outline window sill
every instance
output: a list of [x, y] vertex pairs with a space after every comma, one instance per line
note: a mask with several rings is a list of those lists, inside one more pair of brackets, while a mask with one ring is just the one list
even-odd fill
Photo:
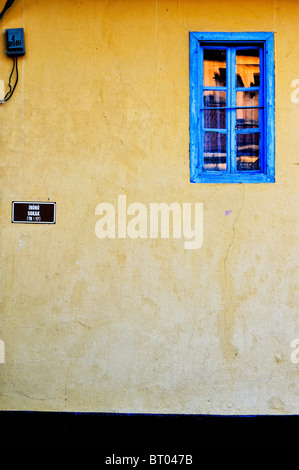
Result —
[[220, 183], [227, 184], [240, 184], [244, 183], [248, 184], [265, 183], [275, 183], [275, 177], [267, 175], [263, 173], [249, 174], [222, 174], [224, 173], [217, 174], [213, 173], [213, 174], [202, 173], [202, 174], [196, 176], [190, 179], [190, 183], [199, 183], [222, 184]]

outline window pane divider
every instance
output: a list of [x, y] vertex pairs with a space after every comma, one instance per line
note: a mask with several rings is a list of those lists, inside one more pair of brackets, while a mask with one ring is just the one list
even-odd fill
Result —
[[227, 110], [244, 109], [256, 109], [265, 108], [262, 106], [238, 106], [232, 107], [225, 106], [221, 107], [201, 107], [200, 110], [222, 110], [229, 109]]
[[236, 93], [235, 89], [236, 65], [236, 53], [235, 48], [231, 47], [230, 50], [230, 60], [228, 65], [230, 78], [228, 85], [228, 101], [229, 105], [228, 114], [228, 119], [230, 130], [229, 135], [230, 133], [229, 141], [230, 139], [229, 153], [228, 151], [229, 163], [228, 172], [232, 174], [236, 172], [236, 114], [235, 110], [236, 106]]
[[259, 128], [239, 128], [235, 129], [237, 134], [245, 134], [260, 133], [261, 131], [261, 129]]
[[227, 87], [219, 86], [211, 86], [203, 85], [202, 88], [203, 91], [226, 91], [227, 89]]
[[255, 91], [259, 91], [260, 87], [254, 86], [256, 87], [236, 87], [236, 92], [246, 92]]

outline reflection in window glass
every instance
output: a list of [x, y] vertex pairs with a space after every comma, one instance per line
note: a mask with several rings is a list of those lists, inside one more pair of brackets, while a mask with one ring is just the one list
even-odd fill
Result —
[[242, 171], [259, 170], [259, 141], [260, 133], [247, 133], [245, 134], [237, 134], [237, 171]]
[[226, 105], [226, 92], [224, 91], [212, 90], [208, 90], [203, 92], [204, 98], [204, 107], [225, 107]]
[[207, 170], [220, 171], [226, 169], [226, 148], [227, 138], [226, 134], [219, 133], [215, 132], [206, 132], [204, 136], [204, 169]]
[[236, 87], [259, 87], [260, 84], [259, 49], [236, 50]]
[[250, 108], [246, 109], [237, 109], [236, 114], [237, 129], [258, 128], [259, 126], [259, 110], [255, 108], [254, 109]]
[[205, 128], [218, 129], [225, 129], [226, 127], [226, 110], [210, 109], [212, 110], [204, 110], [204, 126]]
[[259, 112], [258, 108], [249, 108], [255, 106], [259, 106], [259, 95], [258, 91], [249, 91], [247, 92], [237, 92], [237, 107], [248, 107], [248, 109], [237, 109], [236, 114], [237, 124], [237, 128], [259, 128]]
[[204, 86], [226, 86], [226, 50], [214, 49], [204, 49]]
[[257, 91], [239, 91], [241, 92], [237, 92], [237, 107], [245, 106], [248, 107], [255, 106], [259, 106], [259, 92]]

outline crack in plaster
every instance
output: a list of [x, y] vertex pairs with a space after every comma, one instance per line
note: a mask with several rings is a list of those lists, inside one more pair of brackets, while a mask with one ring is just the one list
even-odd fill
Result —
[[[234, 355], [233, 360], [237, 356], [238, 352], [236, 347], [234, 347], [228, 337], [228, 332], [229, 328], [227, 318], [232, 302], [233, 298], [232, 289], [231, 289], [227, 271], [227, 264], [229, 257], [230, 253], [234, 243], [236, 230], [235, 228], [238, 221], [241, 213], [244, 206], [245, 192], [245, 186], [243, 185], [243, 189], [242, 202], [234, 222], [232, 226], [232, 237], [230, 242], [227, 248], [224, 259], [224, 270], [225, 284], [228, 291], [229, 300], [226, 308], [223, 315], [224, 325], [224, 336], [227, 344], [232, 348], [234, 348]], [[230, 272], [230, 277], [233, 278], [233, 277]]]

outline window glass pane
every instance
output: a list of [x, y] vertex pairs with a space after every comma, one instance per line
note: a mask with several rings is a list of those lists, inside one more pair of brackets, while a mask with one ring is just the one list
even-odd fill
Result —
[[226, 50], [214, 49], [204, 49], [204, 86], [226, 86]]
[[259, 170], [259, 141], [260, 133], [247, 133], [245, 134], [237, 134], [237, 171]]
[[226, 105], [226, 93], [225, 91], [211, 90], [207, 90], [203, 92], [204, 98], [204, 107], [225, 107]]
[[[237, 129], [246, 128], [259, 128], [259, 108], [253, 109], [249, 108], [247, 109], [237, 109], [236, 114], [237, 125]], [[237, 92], [237, 107], [258, 106], [259, 104], [259, 91], [247, 91], [245, 92]]]
[[226, 170], [226, 146], [227, 138], [226, 134], [219, 133], [215, 132], [206, 132], [204, 136], [204, 170], [213, 170], [215, 171]]
[[[210, 110], [204, 110], [204, 127], [207, 128], [219, 129], [226, 128], [226, 109], [212, 109]], [[217, 108], [225, 108], [226, 104], [226, 91], [209, 90], [204, 91], [204, 107]]]
[[259, 109], [257, 108], [249, 108], [245, 109], [237, 109], [236, 112], [236, 117], [237, 129], [256, 128], [260, 127], [259, 126]]
[[236, 87], [259, 87], [260, 83], [260, 78], [259, 55], [259, 49], [236, 50]]
[[204, 110], [204, 128], [221, 129], [226, 128], [226, 110], [210, 109], [212, 110]]
[[237, 92], [237, 97], [236, 104], [237, 102], [237, 107], [244, 106], [248, 107], [255, 106], [259, 106], [259, 92], [257, 91], [239, 91], [241, 92]]

